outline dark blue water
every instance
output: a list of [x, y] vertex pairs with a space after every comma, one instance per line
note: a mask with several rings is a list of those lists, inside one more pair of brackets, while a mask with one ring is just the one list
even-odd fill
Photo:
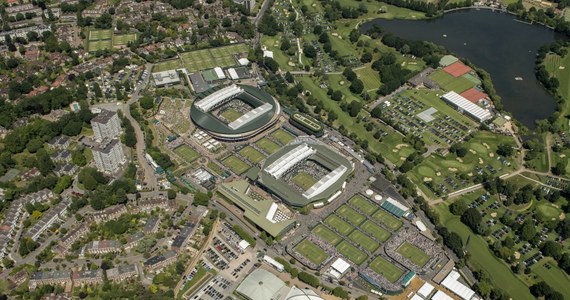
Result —
[[[364, 32], [374, 24], [378, 24], [386, 31], [409, 40], [425, 40], [444, 46], [459, 57], [463, 57], [489, 72], [497, 92], [502, 97], [502, 102], [506, 110], [512, 113], [514, 117], [529, 128], [534, 128], [535, 121], [549, 117], [555, 111], [555, 101], [537, 81], [534, 72], [536, 51], [540, 46], [564, 38], [544, 26], [527, 24], [515, 21], [514, 16], [485, 9], [479, 10], [471, 9], [449, 13], [440, 18], [432, 20], [394, 20], [376, 19], [363, 24], [361, 28]], [[523, 81], [517, 81], [514, 77], [522, 77]]]

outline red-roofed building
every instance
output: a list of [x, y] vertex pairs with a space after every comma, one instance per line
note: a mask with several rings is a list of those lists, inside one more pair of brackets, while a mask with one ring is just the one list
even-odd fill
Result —
[[488, 99], [488, 95], [485, 93], [474, 88], [472, 88], [460, 94], [462, 96], [472, 102], [476, 104], [482, 99]]
[[460, 61], [458, 61], [444, 68], [443, 70], [449, 74], [455, 77], [458, 77], [463, 75], [471, 71], [472, 71], [472, 69]]

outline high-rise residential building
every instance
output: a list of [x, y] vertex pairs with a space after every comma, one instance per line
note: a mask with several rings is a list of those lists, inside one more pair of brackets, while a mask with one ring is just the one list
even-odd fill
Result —
[[100, 113], [91, 120], [91, 125], [94, 132], [95, 140], [99, 142], [107, 138], [112, 139], [119, 136], [121, 132], [121, 127], [119, 118], [117, 113], [113, 111], [102, 109]]
[[99, 170], [103, 172], [112, 173], [118, 170], [120, 166], [125, 163], [126, 159], [121, 143], [118, 139], [104, 139], [100, 144], [96, 145], [93, 149], [93, 155], [96, 165]]

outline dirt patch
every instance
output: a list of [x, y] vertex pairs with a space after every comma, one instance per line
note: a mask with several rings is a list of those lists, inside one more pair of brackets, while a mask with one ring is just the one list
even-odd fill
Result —
[[457, 168], [448, 168], [448, 170], [452, 172], [456, 172], [457, 170]]
[[490, 216], [494, 218], [497, 217], [497, 212], [493, 212], [489, 215], [492, 215]]
[[483, 164], [484, 163], [483, 159], [479, 157], [479, 164]]
[[489, 153], [489, 157], [494, 157], [494, 153]]
[[483, 144], [489, 151], [490, 147], [487, 143], [483, 143]]
[[432, 181], [432, 178], [430, 177], [424, 177], [423, 180], [424, 182], [428, 182]]
[[409, 145], [407, 144], [398, 144], [394, 147], [399, 150], [400, 149], [403, 147], [409, 147]]

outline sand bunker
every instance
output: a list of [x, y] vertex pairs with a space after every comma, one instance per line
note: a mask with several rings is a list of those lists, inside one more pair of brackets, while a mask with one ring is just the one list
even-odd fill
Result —
[[397, 149], [401, 149], [403, 147], [409, 147], [409, 145], [407, 144], [398, 144], [394, 147]]
[[497, 217], [497, 212], [494, 212], [490, 214], [492, 218], [493, 216], [493, 218]]
[[477, 154], [477, 152], [475, 150], [471, 149], [468, 150], [473, 154]]
[[483, 164], [485, 162], [482, 160], [483, 159], [479, 157], [479, 164]]
[[562, 158], [566, 157], [566, 155], [564, 154], [560, 154], [559, 157]]
[[494, 157], [494, 153], [489, 153], [489, 157]]
[[566, 219], [565, 218], [565, 213], [563, 212], [561, 212], [560, 216], [559, 214], [559, 219], [562, 220]]
[[463, 161], [461, 158], [457, 157], [456, 160], [460, 162], [464, 162]]
[[437, 172], [436, 175], [437, 176], [441, 176], [441, 172]]
[[473, 173], [471, 172], [466, 174], [468, 175], [466, 176], [472, 177], [473, 175]]
[[456, 172], [457, 170], [457, 168], [448, 168], [448, 170], [452, 172]]
[[423, 180], [424, 182], [428, 182], [432, 181], [432, 178], [430, 177], [424, 177]]
[[490, 148], [488, 144], [487, 143], [483, 143], [483, 144], [489, 151]]
[[344, 81], [340, 81], [339, 84], [339, 85], [343, 85], [346, 83]]
[[520, 259], [521, 255], [518, 251], [515, 251], [514, 254], [515, 259], [518, 259], [516, 260]]

